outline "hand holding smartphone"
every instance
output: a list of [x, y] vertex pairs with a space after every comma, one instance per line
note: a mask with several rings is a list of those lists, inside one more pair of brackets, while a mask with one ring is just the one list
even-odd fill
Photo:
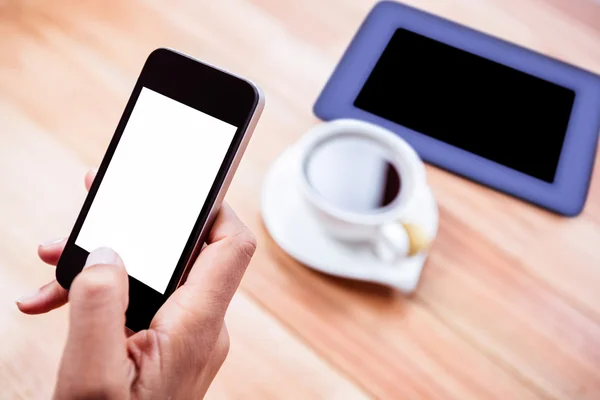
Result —
[[59, 261], [56, 272], [57, 280], [66, 290], [83, 267], [89, 253], [99, 247], [111, 247], [121, 256], [129, 275], [129, 306], [126, 313], [127, 327], [135, 331], [147, 328], [156, 312], [178, 286], [186, 271], [199, 253], [263, 108], [264, 98], [259, 89], [248, 81], [170, 50], [158, 49], [149, 56], [140, 75]]

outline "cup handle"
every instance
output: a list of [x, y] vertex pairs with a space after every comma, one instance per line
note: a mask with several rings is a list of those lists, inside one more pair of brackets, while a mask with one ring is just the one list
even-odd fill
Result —
[[399, 221], [395, 221], [381, 225], [378, 237], [375, 243], [375, 252], [383, 261], [394, 261], [400, 258], [409, 257], [417, 254], [427, 249], [431, 244], [431, 240], [422, 228], [416, 224]]

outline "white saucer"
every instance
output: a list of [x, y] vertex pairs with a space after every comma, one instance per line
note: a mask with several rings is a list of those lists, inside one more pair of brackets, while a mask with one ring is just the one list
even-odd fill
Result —
[[[266, 227], [275, 242], [287, 253], [305, 265], [323, 273], [351, 279], [374, 282], [395, 288], [406, 293], [412, 292], [417, 285], [427, 254], [423, 253], [392, 264], [381, 261], [368, 246], [352, 246], [336, 240], [325, 233], [308, 207], [296, 183], [297, 179], [293, 176], [297, 153], [293, 146], [282, 153], [270, 168], [263, 183], [261, 205], [263, 219]], [[436, 236], [438, 224], [438, 211], [436, 202], [430, 190], [427, 186], [411, 204], [415, 209], [407, 222], [414, 222], [423, 228], [432, 237]]]

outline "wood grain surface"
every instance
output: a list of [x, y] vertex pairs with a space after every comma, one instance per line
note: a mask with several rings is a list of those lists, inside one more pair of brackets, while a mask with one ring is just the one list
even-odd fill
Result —
[[[392, 398], [396, 399], [600, 399], [600, 178], [595, 173], [585, 211], [577, 218], [565, 219], [430, 166], [427, 177], [440, 204], [440, 231], [416, 293], [410, 298], [380, 287], [328, 277], [307, 269], [280, 250], [265, 231], [259, 212], [261, 179], [276, 156], [318, 122], [311, 113], [312, 104], [373, 1], [363, 0], [176, 0], [86, 1], [0, 0], [0, 399], [34, 399], [50, 397], [65, 336], [68, 307], [36, 318], [19, 314], [13, 300], [53, 278], [53, 270], [36, 259], [37, 243], [69, 233], [84, 198], [83, 177], [85, 171], [99, 163], [145, 58], [155, 47], [172, 47], [252, 79], [266, 91], [267, 107], [226, 199], [258, 236], [259, 249], [226, 318], [233, 342], [230, 355], [207, 397], [216, 399]], [[600, 4], [589, 0], [411, 0], [406, 3], [582, 67], [600, 73]]]

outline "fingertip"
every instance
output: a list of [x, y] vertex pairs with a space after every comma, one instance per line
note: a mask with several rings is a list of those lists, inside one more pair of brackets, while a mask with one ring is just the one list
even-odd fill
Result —
[[[69, 298], [71, 318], [72, 323], [77, 320], [77, 324], [90, 325], [85, 327], [85, 331], [103, 331], [115, 329], [117, 325], [125, 324], [125, 312], [129, 303], [128, 278], [125, 269], [115, 264], [96, 264], [83, 270], [72, 282], [69, 292]], [[121, 330], [121, 335], [125, 336]]]
[[85, 262], [84, 269], [94, 265], [115, 265], [120, 267], [124, 267], [123, 261], [119, 255], [112, 249], [108, 247], [100, 247], [90, 252]]
[[38, 247], [38, 254], [41, 260], [48, 264], [52, 265], [56, 265], [61, 255], [63, 250], [66, 243], [66, 238], [47, 241], [42, 243]]
[[71, 299], [72, 304], [83, 300], [88, 303], [97, 301], [102, 302], [108, 299], [112, 299], [121, 297], [126, 303], [128, 296], [128, 275], [122, 263], [120, 258], [115, 252], [108, 248], [100, 248], [90, 253], [86, 265], [81, 273], [76, 276], [71, 286], [69, 295]]
[[15, 302], [15, 303], [17, 307], [21, 312], [28, 313], [28, 311], [31, 307], [32, 303], [34, 305], [38, 302], [37, 299], [39, 291], [40, 290], [35, 290], [37, 291], [22, 296], [18, 298]]
[[211, 230], [209, 234], [208, 243], [212, 243], [218, 241], [227, 237], [235, 235], [241, 231], [241, 230], [248, 229], [245, 225], [239, 218], [231, 206], [227, 202], [223, 202], [216, 217]]
[[68, 292], [55, 281], [53, 281], [34, 292], [21, 297], [15, 302], [20, 311], [26, 314], [40, 314], [48, 312], [54, 309], [58, 308], [67, 303], [68, 299]]
[[89, 191], [92, 185], [94, 180], [97, 173], [97, 169], [89, 169], [85, 176], [84, 181], [86, 189], [87, 190]]
[[24, 303], [17, 301], [16, 303], [17, 307], [21, 313], [29, 315], [36, 315], [44, 313], [44, 311], [41, 311], [43, 307], [41, 305], [34, 303], [29, 303], [31, 302]]

